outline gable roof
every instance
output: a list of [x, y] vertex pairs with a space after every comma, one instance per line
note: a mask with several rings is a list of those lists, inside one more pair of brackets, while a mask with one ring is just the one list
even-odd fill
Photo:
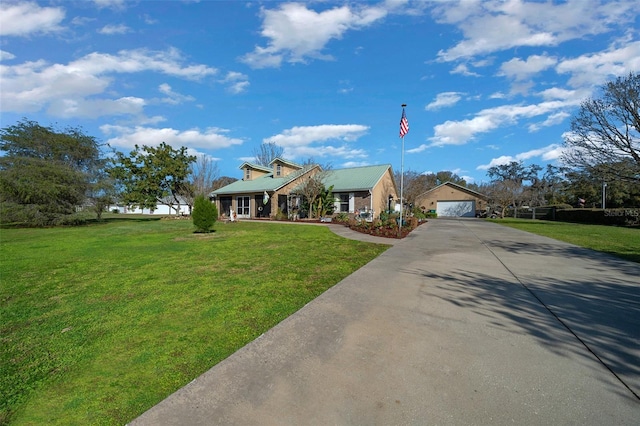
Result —
[[270, 173], [264, 175], [252, 180], [239, 180], [211, 192], [210, 195], [223, 195], [232, 194], [255, 193], [260, 193], [265, 191], [270, 192], [276, 191], [284, 186], [315, 168], [320, 166], [316, 165], [308, 165], [283, 177], [274, 177], [272, 170], [269, 169]]
[[247, 167], [254, 169], [263, 171], [268, 173], [272, 171], [271, 167], [264, 166], [253, 163], [247, 162], [245, 162], [239, 166], [239, 169], [243, 169]]
[[378, 182], [382, 179], [384, 175], [391, 167], [388, 163], [383, 165], [379, 165], [358, 167], [332, 170], [329, 170], [322, 180], [324, 185], [328, 188], [333, 185], [333, 192], [358, 191], [370, 190], [374, 188]]
[[478, 192], [472, 190], [463, 186], [454, 183], [449, 181], [443, 183], [421, 194], [415, 198], [419, 198], [444, 186], [449, 186], [459, 190], [470, 194], [483, 199], [487, 199], [487, 196]]
[[279, 157], [275, 157], [269, 164], [269, 165], [273, 165], [275, 163], [280, 163], [291, 167], [300, 169], [304, 167], [304, 166], [291, 161], [286, 160]]

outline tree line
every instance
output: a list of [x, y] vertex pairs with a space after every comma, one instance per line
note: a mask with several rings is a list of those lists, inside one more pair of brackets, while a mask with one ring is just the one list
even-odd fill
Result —
[[[92, 210], [99, 219], [106, 207], [116, 202], [152, 209], [160, 202], [176, 206], [183, 201], [192, 207], [197, 196], [207, 196], [211, 191], [237, 180], [231, 177], [221, 176], [216, 162], [209, 157], [191, 155], [185, 147], [176, 149], [163, 142], [156, 146], [136, 146], [127, 154], [113, 150], [77, 127], [56, 128], [25, 119], [0, 131], [0, 222], [31, 226], [45, 226], [76, 222], [78, 209]], [[632, 73], [604, 84], [599, 97], [584, 101], [571, 122], [571, 131], [565, 136], [562, 166], [549, 165], [545, 168], [516, 162], [492, 167], [486, 172], [491, 182], [479, 184], [469, 183], [455, 173], [444, 171], [429, 174], [407, 171], [403, 175], [405, 203], [412, 204], [419, 195], [445, 182], [450, 181], [487, 195], [491, 204], [497, 208], [567, 204], [576, 207], [600, 207], [604, 188], [607, 207], [640, 207], [640, 73]], [[257, 164], [268, 165], [273, 158], [282, 156], [284, 150], [271, 141], [254, 150]], [[318, 178], [305, 184], [312, 205], [322, 206], [330, 196], [331, 190], [320, 186]], [[396, 181], [400, 182], [400, 175], [396, 173]], [[325, 172], [332, 167], [322, 166]]]
[[81, 210], [93, 211], [99, 220], [107, 207], [116, 203], [154, 209], [159, 202], [174, 205], [177, 212], [180, 203], [192, 206], [198, 195], [207, 196], [213, 190], [229, 183], [235, 179], [219, 176], [218, 164], [208, 157], [189, 155], [185, 147], [175, 149], [164, 142], [157, 146], [137, 146], [128, 154], [114, 151], [76, 126], [60, 129], [25, 119], [0, 131], [0, 200], [0, 222], [29, 226], [46, 226], [77, 223], [82, 219], [76, 214]]

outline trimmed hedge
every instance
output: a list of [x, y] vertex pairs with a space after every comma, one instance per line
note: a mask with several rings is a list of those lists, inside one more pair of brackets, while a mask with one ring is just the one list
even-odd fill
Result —
[[640, 226], [640, 208], [636, 208], [598, 209], [577, 208], [577, 209], [556, 210], [555, 220], [559, 221], [581, 223], [624, 226]]

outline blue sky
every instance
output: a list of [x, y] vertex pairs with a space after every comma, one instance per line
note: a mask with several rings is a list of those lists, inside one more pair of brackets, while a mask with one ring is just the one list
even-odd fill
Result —
[[449, 170], [475, 183], [487, 182], [486, 168], [513, 160], [542, 165], [558, 163], [564, 136], [581, 101], [597, 94], [597, 88], [608, 80], [640, 70], [640, 8], [637, 0], [505, 1], [370, 1], [366, 2], [194, 1], [3, 1], [0, 5], [0, 88], [1, 127], [13, 125], [24, 117], [44, 125], [81, 126], [87, 133], [126, 153], [136, 144], [186, 146], [193, 153], [206, 154], [217, 160], [221, 175], [241, 178], [240, 163], [253, 160], [253, 152], [264, 142], [274, 142], [283, 147], [287, 159], [302, 162], [310, 158], [335, 168], [388, 163], [397, 171], [401, 166], [401, 140], [398, 136], [401, 104], [405, 103], [410, 130], [404, 141], [404, 169], [422, 173]]

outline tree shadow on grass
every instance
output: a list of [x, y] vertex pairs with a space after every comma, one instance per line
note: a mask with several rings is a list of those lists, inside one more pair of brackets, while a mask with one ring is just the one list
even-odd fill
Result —
[[607, 268], [613, 268], [629, 275], [638, 276], [640, 273], [640, 253], [630, 253], [626, 254], [598, 251], [562, 242], [550, 244], [540, 243], [533, 244], [529, 242], [504, 241], [498, 239], [484, 240], [484, 242], [487, 246], [501, 249], [511, 253], [521, 253], [564, 258], [580, 258], [589, 260], [597, 265], [601, 265]]

